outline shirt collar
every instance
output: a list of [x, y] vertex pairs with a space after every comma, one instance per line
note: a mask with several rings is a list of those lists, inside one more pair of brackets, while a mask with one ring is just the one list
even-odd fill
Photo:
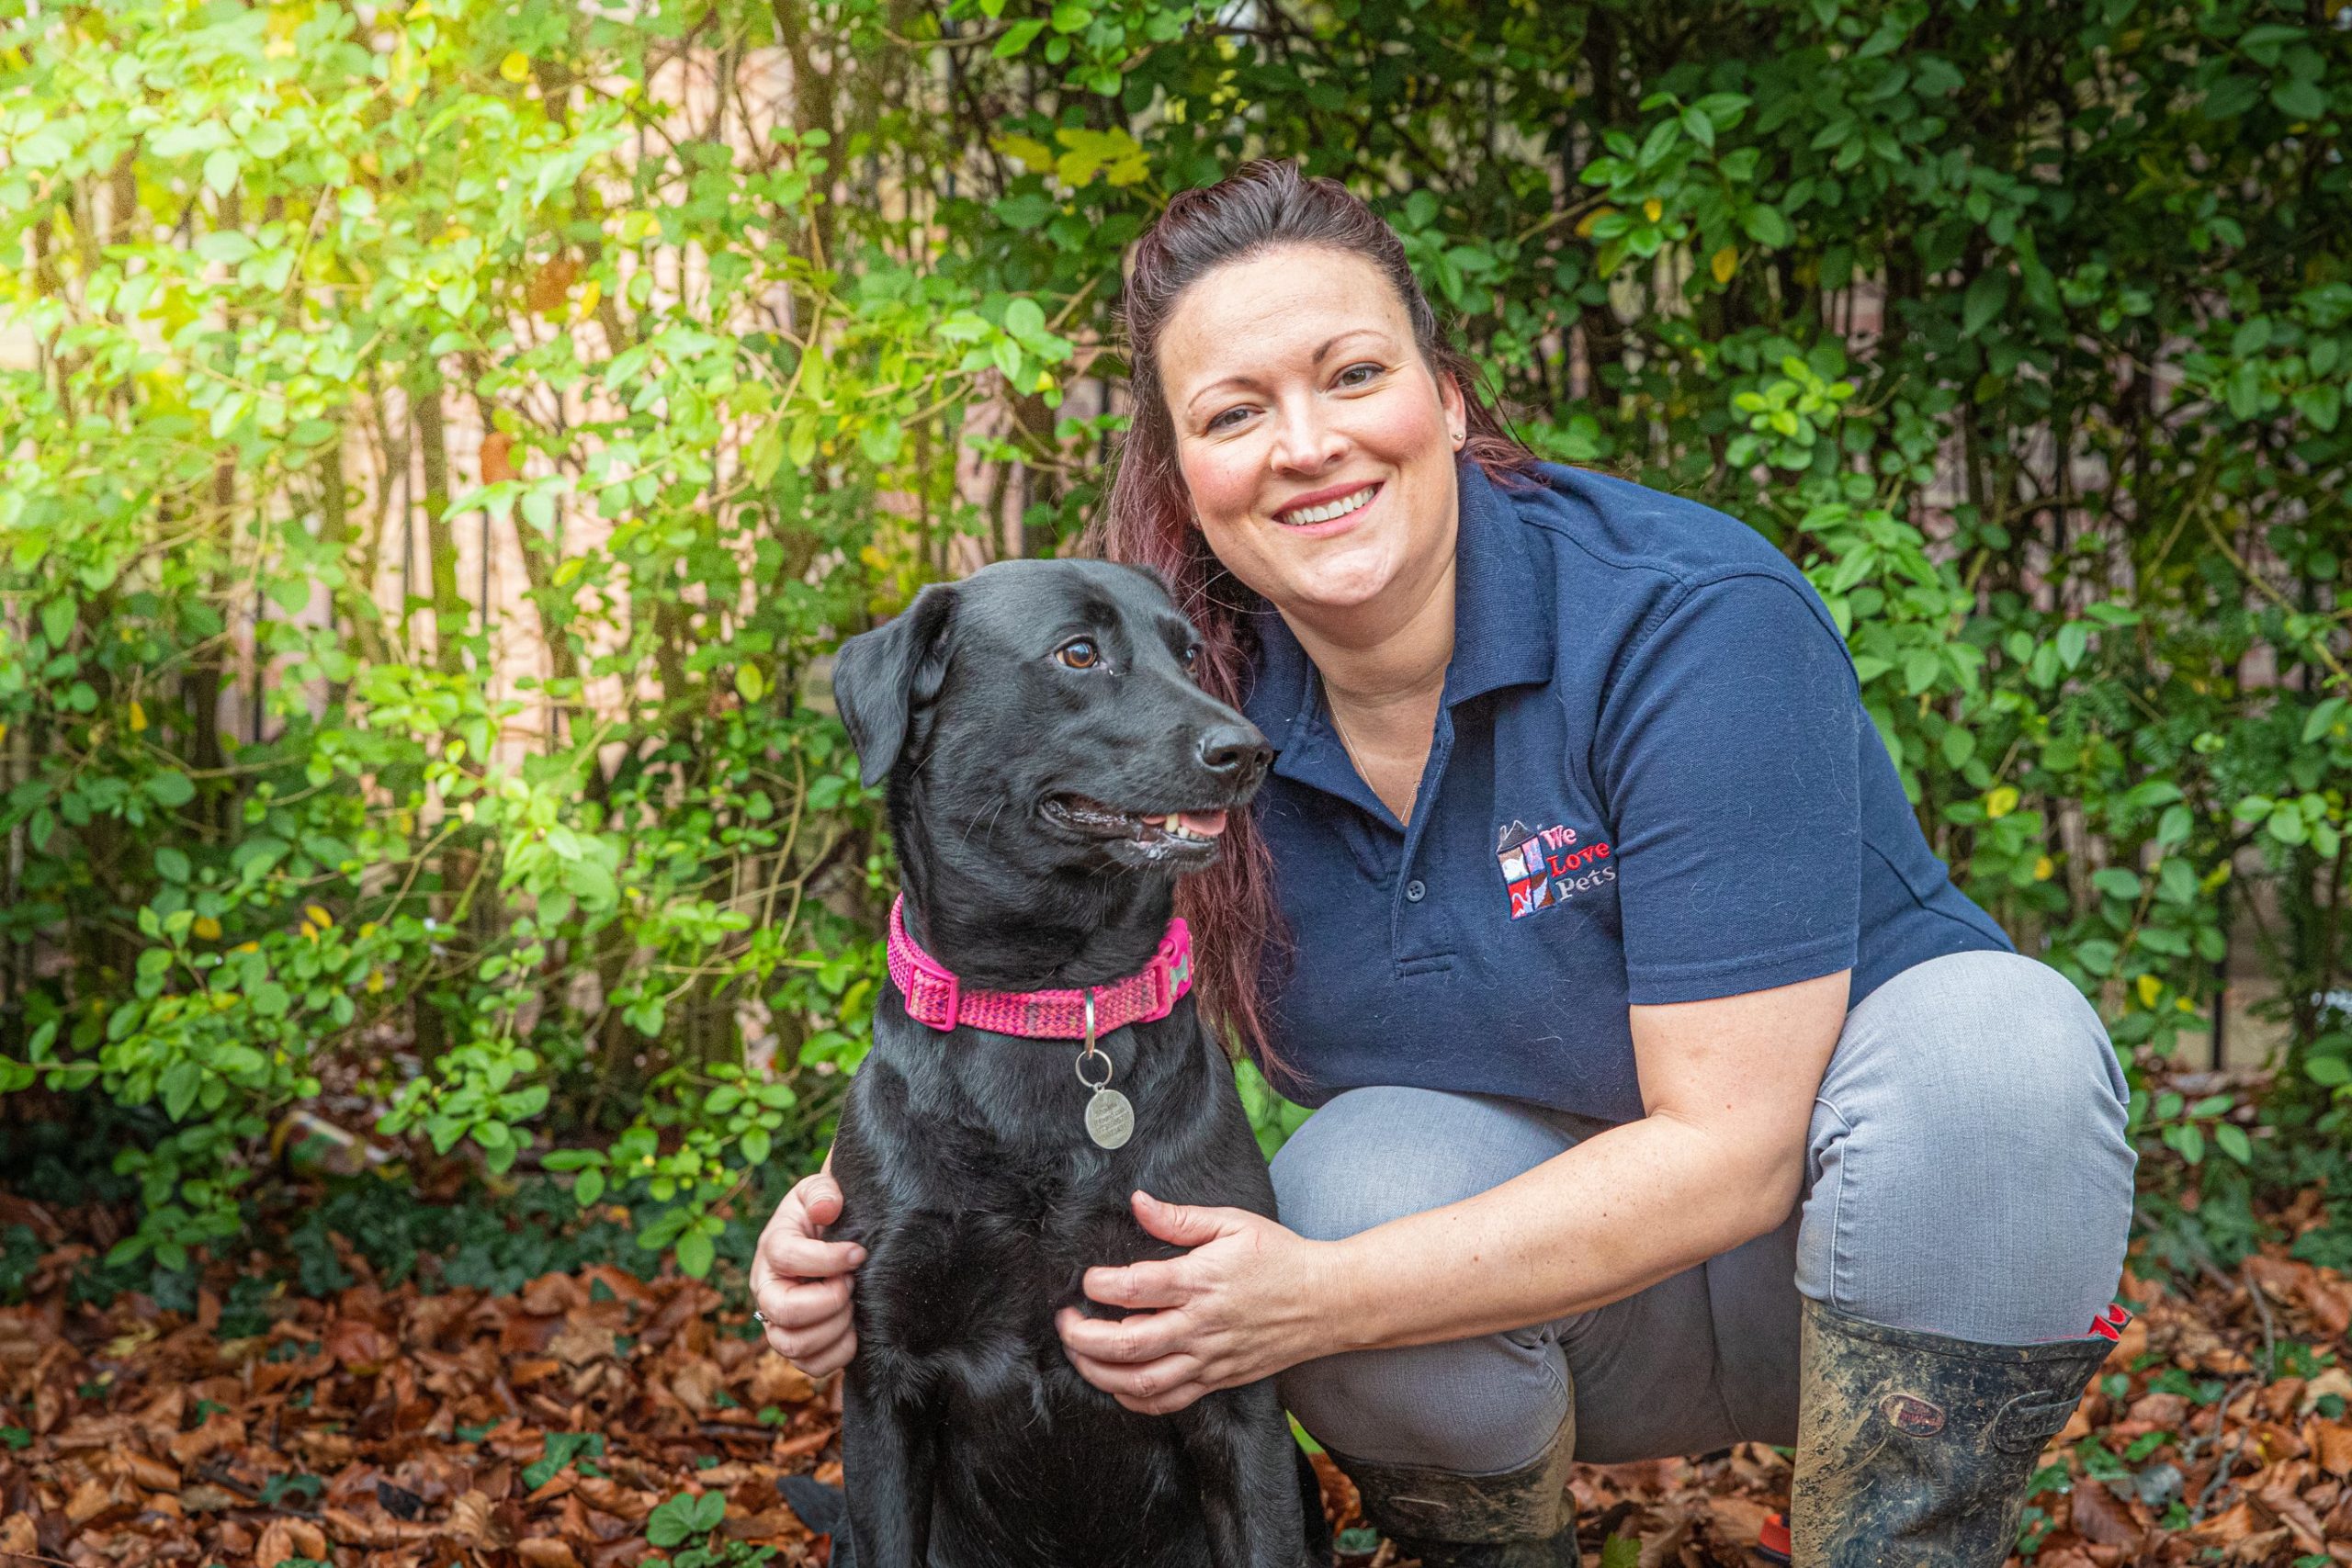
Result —
[[[1547, 682], [1553, 676], [1556, 649], [1554, 617], [1555, 588], [1549, 562], [1536, 558], [1510, 492], [1501, 490], [1474, 462], [1457, 461], [1459, 525], [1456, 547], [1455, 648], [1446, 676], [1444, 705], [1450, 708], [1506, 687]], [[1243, 709], [1279, 751], [1275, 772], [1328, 787], [1324, 778], [1286, 768], [1313, 732], [1323, 729], [1315, 669], [1294, 635], [1275, 610], [1262, 605], [1252, 616], [1260, 645], [1257, 677]]]

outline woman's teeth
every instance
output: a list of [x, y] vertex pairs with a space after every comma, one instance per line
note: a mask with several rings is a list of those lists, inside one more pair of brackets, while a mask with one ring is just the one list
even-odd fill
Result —
[[1357, 491], [1335, 501], [1317, 506], [1295, 510], [1280, 514], [1279, 521], [1288, 525], [1308, 525], [1336, 519], [1369, 503], [1378, 486], [1366, 486]]

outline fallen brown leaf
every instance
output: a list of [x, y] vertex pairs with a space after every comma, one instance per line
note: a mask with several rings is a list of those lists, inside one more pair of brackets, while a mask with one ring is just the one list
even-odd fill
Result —
[[2304, 1435], [2323, 1470], [2340, 1477], [2352, 1477], [2352, 1425], [2314, 1417], [2305, 1425]]
[[282, 1516], [267, 1521], [254, 1551], [254, 1568], [276, 1568], [290, 1557], [323, 1561], [329, 1556], [325, 1538], [319, 1527], [306, 1520]]
[[2074, 1530], [2094, 1544], [2134, 1550], [2139, 1546], [2144, 1530], [2127, 1506], [2116, 1499], [2097, 1482], [2086, 1478], [2075, 1484], [2072, 1494], [2071, 1519]]

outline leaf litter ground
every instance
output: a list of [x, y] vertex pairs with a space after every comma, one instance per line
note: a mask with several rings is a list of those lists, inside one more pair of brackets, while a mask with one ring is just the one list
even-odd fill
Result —
[[[235, 1277], [211, 1277], [190, 1312], [168, 1312], [135, 1291], [102, 1305], [73, 1300], [65, 1280], [87, 1245], [62, 1242], [31, 1275], [31, 1299], [0, 1313], [0, 1562], [339, 1565], [343, 1568], [601, 1568], [668, 1558], [682, 1568], [826, 1563], [831, 1548], [785, 1505], [775, 1483], [786, 1473], [839, 1479], [837, 1388], [808, 1381], [752, 1337], [741, 1300], [684, 1277], [644, 1279], [603, 1263], [537, 1277], [514, 1292], [385, 1287], [363, 1257], [344, 1258], [356, 1284], [315, 1298], [284, 1295], [223, 1316]], [[2271, 1247], [2230, 1275], [2211, 1269], [2170, 1288], [2127, 1277], [2126, 1294], [2143, 1309], [2067, 1428], [2048, 1453], [2027, 1524], [2037, 1568], [2191, 1563], [2352, 1564], [2352, 1379], [2341, 1362], [2352, 1317], [2352, 1281]], [[1745, 1565], [1765, 1514], [1786, 1506], [1790, 1465], [1773, 1448], [1751, 1444], [1703, 1458], [1578, 1469], [1575, 1481], [1587, 1561], [1613, 1568]], [[1345, 1568], [1404, 1568], [1396, 1548], [1362, 1529], [1351, 1486], [1317, 1456]], [[2288, 1231], [2319, 1223], [2315, 1199], [2286, 1216]]]

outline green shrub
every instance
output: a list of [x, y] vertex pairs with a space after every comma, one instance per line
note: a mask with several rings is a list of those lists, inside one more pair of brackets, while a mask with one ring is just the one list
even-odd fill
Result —
[[[2352, 38], [2293, 7], [1742, 0], [1679, 7], [1361, 0], [1251, 16], [1148, 0], [662, 4], [616, 13], [447, 0], [392, 9], [119, 0], [19, 18], [0, 63], [0, 725], [2, 1079], [149, 1107], [160, 1128], [122, 1149], [145, 1219], [118, 1253], [174, 1268], [235, 1234], [275, 1134], [305, 1106], [368, 1107], [374, 1135], [573, 1170], [577, 1201], [635, 1203], [644, 1239], [703, 1270], [760, 1166], [809, 1158], [871, 1010], [888, 849], [820, 693], [827, 650], [963, 560], [1066, 540], [1095, 497], [1120, 367], [1110, 339], [1119, 253], [1171, 192], [1265, 152], [1349, 179], [1396, 224], [1433, 296], [1541, 449], [1723, 505], [1801, 560], [1849, 629], [1866, 699], [1934, 842], [1974, 897], [2100, 1001], [2120, 1046], [2163, 1053], [2211, 1010], [2226, 931], [2250, 913], [2294, 1034], [2282, 1134], [2340, 1140], [2352, 1018], [2323, 1002], [2343, 969], [2345, 783], [2352, 760], [2343, 577], [2352, 269], [2343, 229]], [[2180, 1158], [2249, 1157], [2241, 1126], [2189, 1102], [2143, 1109]], [[486, 553], [523, 588], [482, 592]]]

